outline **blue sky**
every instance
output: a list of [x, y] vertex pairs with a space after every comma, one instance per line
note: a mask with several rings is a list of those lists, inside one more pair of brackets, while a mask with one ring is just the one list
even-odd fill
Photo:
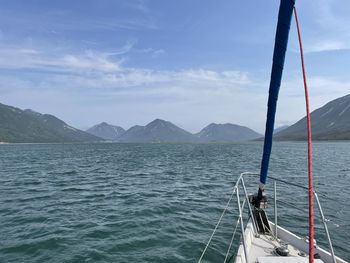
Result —
[[[197, 132], [211, 122], [221, 123], [230, 122], [248, 126], [260, 132], [264, 131], [268, 88], [279, 1], [273, 0], [264, 1], [164, 0], [94, 0], [68, 1], [0, 0], [0, 102], [6, 104], [52, 114], [79, 128], [85, 129], [97, 123], [104, 121], [127, 128], [135, 124], [143, 125], [157, 118], [166, 119], [192, 132]], [[350, 93], [350, 2], [346, 0], [298, 0], [297, 4], [301, 25], [310, 90], [312, 110], [331, 100]], [[277, 125], [291, 124], [304, 116], [304, 104], [297, 37], [293, 20], [277, 115]]]

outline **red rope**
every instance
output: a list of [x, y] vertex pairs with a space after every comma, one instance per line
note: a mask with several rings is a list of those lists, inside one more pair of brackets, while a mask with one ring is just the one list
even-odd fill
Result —
[[306, 107], [307, 121], [307, 131], [308, 153], [308, 186], [309, 208], [309, 263], [314, 263], [314, 220], [313, 197], [313, 193], [312, 170], [312, 149], [311, 130], [311, 126], [309, 106], [308, 89], [307, 87], [306, 74], [304, 62], [303, 50], [301, 37], [299, 24], [297, 12], [296, 8], [294, 6], [294, 11], [297, 29], [299, 42], [300, 51], [302, 68], [303, 80], [304, 84], [305, 96]]

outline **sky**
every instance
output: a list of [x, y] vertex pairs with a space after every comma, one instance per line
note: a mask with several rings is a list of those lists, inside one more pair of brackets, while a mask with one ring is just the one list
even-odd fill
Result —
[[[126, 128], [136, 125], [144, 125], [156, 118], [168, 120], [181, 127], [192, 132], [197, 132], [210, 123], [234, 123], [246, 126], [263, 133], [265, 125], [268, 90], [279, 1], [275, 0], [255, 0], [247, 1], [225, 0], [78, 0], [74, 1], [18, 0], [0, 0], [0, 103], [55, 115], [74, 127], [85, 129], [103, 121]], [[311, 110], [319, 108], [329, 101], [350, 93], [350, 0], [296, 0], [301, 28], [309, 87]], [[305, 103], [295, 22], [293, 18], [277, 111], [276, 126], [291, 125], [305, 115]]]

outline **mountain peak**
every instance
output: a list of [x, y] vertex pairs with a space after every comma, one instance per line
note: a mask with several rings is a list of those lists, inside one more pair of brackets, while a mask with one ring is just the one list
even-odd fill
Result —
[[157, 118], [151, 122], [168, 122], [164, 120], [159, 118]]
[[146, 127], [152, 127], [165, 126], [171, 124], [170, 122], [169, 122], [158, 118], [154, 120], [147, 124]]
[[105, 122], [98, 123], [100, 124], [95, 125], [87, 130], [85, 131], [88, 132], [88, 133], [101, 138], [108, 140], [114, 141], [118, 141], [119, 138], [125, 131], [122, 127], [109, 124]]
[[182, 129], [170, 122], [160, 119], [156, 119], [144, 126], [133, 126], [128, 130], [121, 136], [121, 140], [125, 142], [192, 142], [197, 140], [195, 136], [188, 132]]
[[221, 124], [211, 123], [200, 131], [200, 132], [196, 134], [199, 139], [203, 142], [219, 141], [224, 142], [244, 141], [248, 140], [252, 140], [263, 136], [246, 127], [237, 125], [238, 124], [227, 123]]

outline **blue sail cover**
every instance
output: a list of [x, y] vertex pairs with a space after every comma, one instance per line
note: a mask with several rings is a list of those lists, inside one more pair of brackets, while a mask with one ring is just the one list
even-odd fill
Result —
[[280, 5], [278, 17], [278, 21], [275, 39], [275, 44], [274, 48], [273, 61], [270, 84], [269, 89], [268, 108], [265, 133], [263, 156], [262, 159], [260, 175], [260, 183], [265, 184], [267, 179], [269, 163], [272, 146], [272, 141], [274, 129], [275, 116], [278, 97], [281, 81], [285, 57], [287, 46], [290, 27], [293, 10], [295, 4], [295, 0], [281, 0]]

